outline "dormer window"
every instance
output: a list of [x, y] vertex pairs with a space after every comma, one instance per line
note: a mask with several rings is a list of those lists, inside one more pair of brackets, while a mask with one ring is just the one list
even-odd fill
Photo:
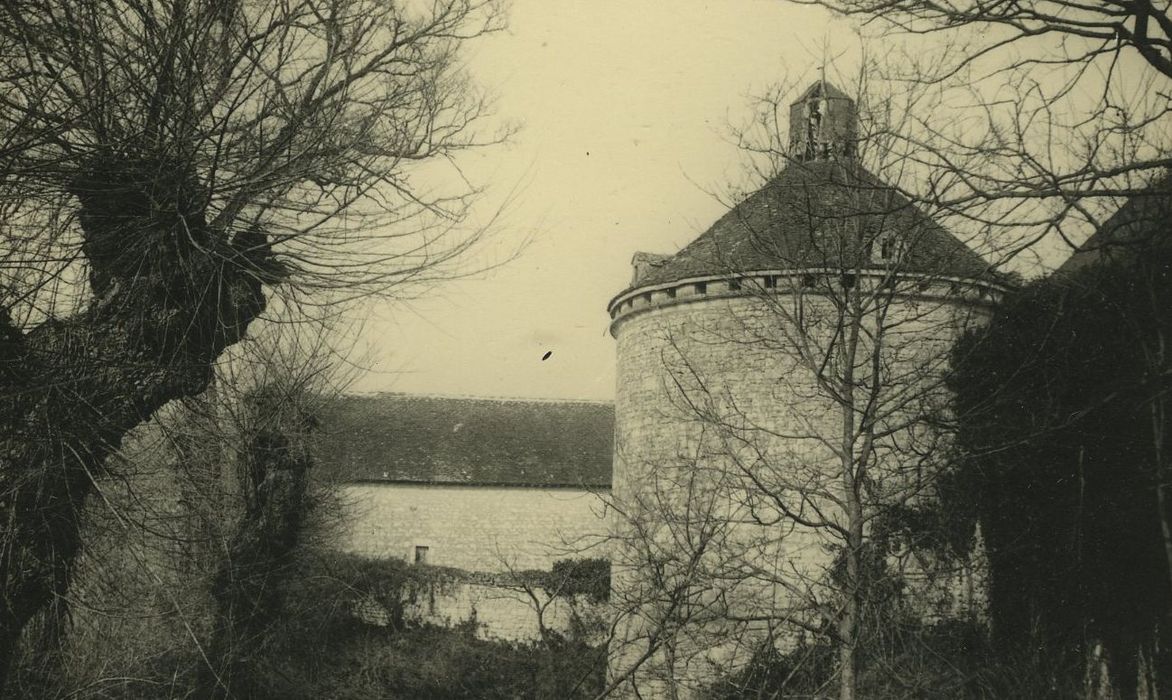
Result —
[[878, 245], [877, 250], [873, 250], [873, 259], [878, 262], [894, 262], [900, 257], [901, 251], [899, 239], [894, 233], [884, 233], [879, 236], [877, 241]]

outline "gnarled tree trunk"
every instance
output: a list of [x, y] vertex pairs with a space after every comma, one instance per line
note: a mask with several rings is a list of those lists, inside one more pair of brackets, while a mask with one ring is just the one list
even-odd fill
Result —
[[170, 400], [199, 393], [209, 384], [215, 359], [228, 346], [238, 341], [265, 305], [263, 270], [270, 254], [265, 236], [255, 230], [235, 233], [213, 229], [207, 222], [205, 190], [182, 162], [139, 159], [118, 151], [97, 154], [68, 187], [80, 205], [81, 250], [88, 264], [91, 302], [71, 318], [50, 318], [24, 334], [6, 315], [0, 316], [0, 500], [0, 518], [4, 522], [0, 566], [0, 693], [25, 624], [55, 596], [64, 593], [79, 546], [79, 512], [108, 455], [118, 449], [125, 435]]

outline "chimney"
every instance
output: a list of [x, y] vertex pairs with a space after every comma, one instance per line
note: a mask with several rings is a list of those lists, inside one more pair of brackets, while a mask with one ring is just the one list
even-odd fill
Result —
[[641, 252], [636, 252], [632, 258], [633, 276], [631, 286], [637, 286], [641, 281], [650, 271], [663, 265], [672, 256], [668, 255]]

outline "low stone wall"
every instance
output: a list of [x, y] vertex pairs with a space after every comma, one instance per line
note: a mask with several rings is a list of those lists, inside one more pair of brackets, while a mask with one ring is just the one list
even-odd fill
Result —
[[554, 598], [538, 586], [524, 586], [517, 577], [482, 574], [427, 568], [426, 573], [404, 582], [391, 600], [368, 597], [359, 602], [354, 612], [361, 619], [371, 624], [386, 626], [398, 621], [406, 627], [432, 625], [449, 628], [471, 626], [476, 638], [517, 643], [531, 643], [542, 640], [541, 627], [568, 638], [577, 638], [593, 646], [605, 642], [609, 611], [606, 603], [595, 601], [584, 595], [562, 596]]

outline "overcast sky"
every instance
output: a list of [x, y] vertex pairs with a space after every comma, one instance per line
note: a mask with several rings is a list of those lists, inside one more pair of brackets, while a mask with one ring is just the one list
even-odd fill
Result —
[[816, 10], [774, 0], [735, 2], [514, 0], [508, 32], [477, 43], [466, 56], [474, 76], [497, 95], [497, 113], [524, 126], [509, 146], [482, 151], [470, 161], [469, 172], [492, 185], [487, 206], [518, 189], [497, 232], [497, 250], [508, 250], [531, 236], [532, 240], [519, 259], [483, 278], [443, 284], [430, 299], [378, 306], [358, 340], [367, 368], [353, 390], [553, 398], [611, 399], [614, 392], [614, 342], [608, 333], [607, 301], [630, 282], [630, 258], [635, 251], [674, 252], [697, 236], [726, 209], [709, 193], [743, 177], [745, 158], [728, 140], [728, 124], [745, 120], [752, 95], [781, 79], [814, 79], [825, 45], [848, 53], [858, 48], [849, 24]]

